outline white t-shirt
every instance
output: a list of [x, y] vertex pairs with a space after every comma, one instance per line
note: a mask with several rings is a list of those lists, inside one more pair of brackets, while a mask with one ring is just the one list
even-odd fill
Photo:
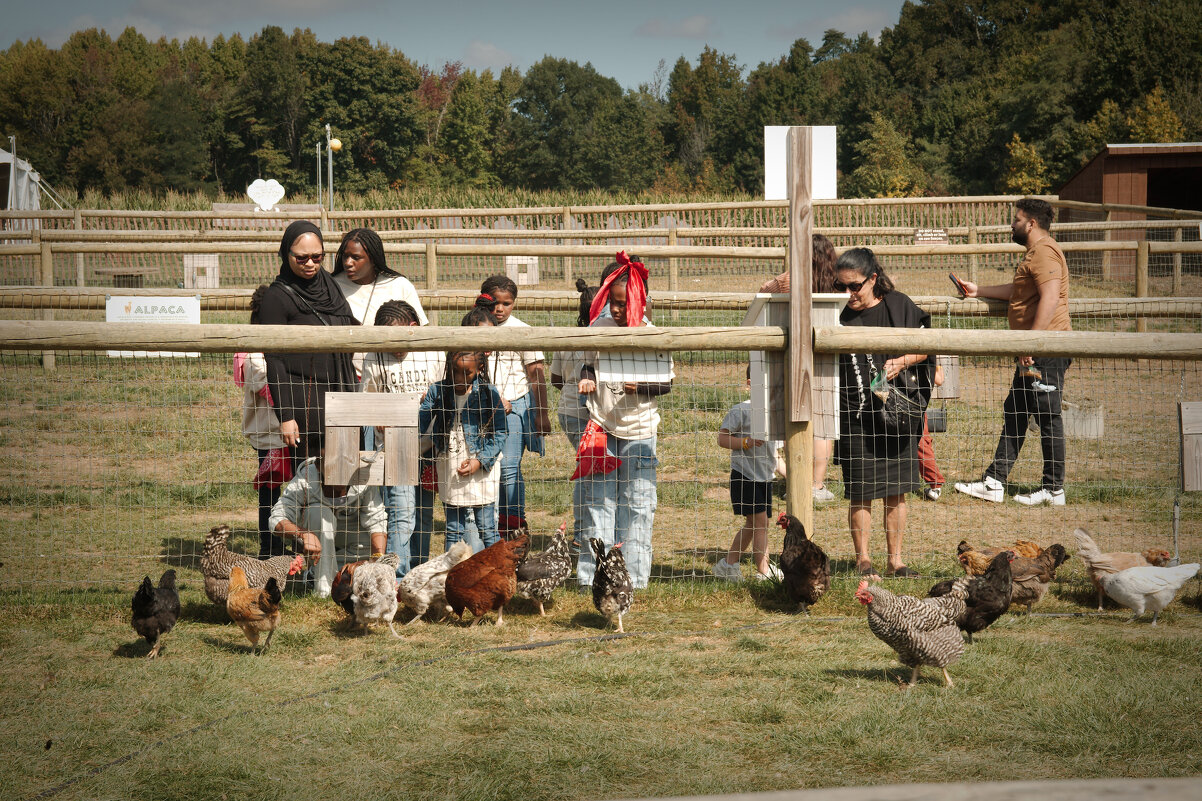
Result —
[[[778, 443], [767, 441], [762, 444], [753, 446], [747, 450], [731, 450], [731, 469], [738, 472], [750, 481], [765, 482], [773, 480], [776, 463], [776, 451]], [[736, 437], [751, 437], [751, 400], [745, 400], [732, 408], [723, 419], [721, 429]]]
[[[512, 402], [525, 396], [530, 390], [524, 366], [545, 360], [542, 351], [495, 351], [488, 357], [489, 380], [497, 388], [503, 399]], [[500, 326], [530, 327], [512, 315]]]
[[[414, 308], [420, 325], [428, 325], [428, 320], [415, 287], [408, 279], [402, 276], [381, 275], [373, 284], [360, 285], [350, 280], [344, 270], [333, 277], [347, 301], [355, 317], [365, 326], [374, 325], [375, 316], [380, 306], [387, 301], [396, 300], [404, 301]], [[364, 353], [357, 353], [352, 357], [357, 373], [361, 373]]]
[[[623, 382], [598, 382], [596, 391], [585, 396], [590, 418], [603, 427], [606, 432], [622, 439], [633, 440], [650, 439], [656, 435], [660, 419], [656, 398], [647, 398], [636, 393], [626, 394]], [[599, 353], [593, 351], [579, 353], [581, 360], [596, 368]], [[612, 318], [599, 318], [589, 327], [618, 327]], [[669, 378], [674, 379], [674, 369], [670, 369]]]
[[466, 477], [460, 477], [456, 470], [466, 460], [476, 455], [468, 450], [460, 419], [471, 393], [461, 395], [455, 394], [456, 414], [454, 423], [447, 436], [447, 449], [438, 458], [438, 491], [445, 504], [453, 506], [481, 506], [495, 503], [499, 492], [501, 461], [498, 457], [489, 471], [481, 469]]
[[380, 392], [399, 393], [426, 392], [430, 386], [444, 378], [446, 357], [445, 353], [436, 351], [414, 351], [405, 353], [400, 360], [392, 353], [370, 353], [365, 355], [360, 388], [365, 392]]
[[568, 417], [583, 419], [588, 417], [588, 411], [585, 405], [581, 402], [578, 390], [580, 359], [580, 353], [573, 351], [567, 352], [557, 352], [553, 355], [550, 371], [552, 375], [557, 375], [563, 378], [564, 384], [557, 409], [558, 414]]

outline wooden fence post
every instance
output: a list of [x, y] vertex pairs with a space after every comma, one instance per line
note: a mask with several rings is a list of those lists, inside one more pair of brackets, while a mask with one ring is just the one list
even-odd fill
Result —
[[[1101, 261], [1102, 281], [1110, 281], [1112, 278], [1112, 253], [1108, 250], [1102, 251]], [[1108, 227], [1103, 234], [1103, 240], [1109, 243], [1112, 239], [1111, 231]], [[1107, 210], [1105, 216], [1105, 221], [1108, 223], [1112, 222], [1112, 211]]]
[[[563, 259], [563, 266], [565, 282], [569, 289], [574, 289], [573, 266], [573, 261], [571, 256], [565, 256]], [[571, 225], [571, 208], [566, 206], [562, 208], [561, 231], [568, 231]], [[568, 240], [560, 240], [560, 244], [566, 244]]]
[[807, 127], [792, 127], [788, 133], [789, 246], [787, 252], [791, 286], [789, 337], [786, 358], [787, 411], [785, 420], [786, 498], [787, 508], [805, 527], [808, 536], [813, 536], [813, 454], [812, 399], [813, 343], [811, 311], [813, 205], [811, 194], [812, 131]]
[[[679, 291], [679, 260], [675, 257], [669, 257], [668, 261], [669, 265], [669, 290], [674, 293]], [[676, 228], [672, 228], [668, 230], [667, 242], [668, 246], [673, 247], [678, 244], [678, 237]], [[679, 310], [673, 309], [671, 317], [674, 322], [679, 322]]]
[[[433, 240], [426, 243], [426, 290], [433, 290], [438, 288], [438, 274], [436, 244]], [[427, 313], [428, 320], [431, 325], [439, 325], [439, 313], [436, 311]]]
[[[974, 283], [978, 282], [979, 255], [975, 254], [970, 254], [968, 264], [968, 280]], [[971, 245], [978, 244], [979, 235], [975, 225], [968, 228], [967, 242]]]
[[[1136, 277], [1135, 296], [1139, 298], [1148, 297], [1149, 287], [1149, 242], [1145, 239], [1138, 243], [1136, 266]], [[1137, 319], [1136, 331], [1142, 333], [1147, 332], [1147, 318], [1140, 315]]]
[[[54, 267], [52, 245], [48, 242], [41, 242], [39, 285], [53, 288], [54, 284]], [[42, 352], [42, 363], [45, 371], [51, 372], [56, 369], [55, 352], [51, 350]], [[50, 309], [42, 310], [41, 320], [51, 321], [54, 319], [54, 311]]]
[[[1182, 255], [1180, 251], [1173, 253], [1172, 286], [1171, 294], [1175, 297], [1179, 296], [1183, 290], [1182, 265]], [[1183, 228], [1178, 225], [1175, 229], [1174, 241], [1179, 244], [1183, 242]]]
[[[76, 283], [78, 287], [82, 287], [86, 286], [85, 276], [84, 253], [76, 253], [75, 257], [76, 275]], [[78, 209], [74, 209], [74, 229], [77, 231], [83, 231], [82, 218], [82, 212]]]

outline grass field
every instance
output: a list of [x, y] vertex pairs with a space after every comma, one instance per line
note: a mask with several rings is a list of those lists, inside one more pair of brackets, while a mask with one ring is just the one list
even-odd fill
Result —
[[[785, 611], [776, 585], [658, 584], [638, 596], [622, 639], [609, 639], [589, 600], [569, 588], [558, 590], [546, 620], [516, 601], [502, 628], [431, 624], [404, 629], [405, 640], [350, 631], [333, 603], [288, 595], [283, 625], [267, 655], [252, 656], [241, 633], [189, 580], [183, 588], [184, 616], [154, 663], [128, 625], [129, 588], [6, 598], [0, 610], [0, 698], [6, 711], [0, 722], [0, 796], [73, 799], [262, 798], [578, 799], [740, 792], [885, 783], [1123, 776], [1181, 776], [1202, 773], [1202, 616], [1179, 600], [1153, 629], [1146, 622], [1126, 625], [1118, 614], [1080, 616], [1086, 599], [1072, 583], [1055, 584], [1039, 610], [1062, 615], [1006, 616], [980, 636], [951, 671], [957, 686], [947, 690], [930, 670], [912, 691], [898, 688], [908, 671], [869, 633], [849, 582], [838, 582], [807, 619]], [[926, 582], [888, 580], [893, 589], [921, 593]]]

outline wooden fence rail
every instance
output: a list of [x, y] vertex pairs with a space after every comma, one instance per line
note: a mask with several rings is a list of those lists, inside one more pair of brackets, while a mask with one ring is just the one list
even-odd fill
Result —
[[[787, 346], [788, 332], [782, 327], [699, 327], [615, 329], [560, 328], [373, 327], [129, 324], [31, 321], [1, 321], [0, 348], [11, 350], [133, 350], [226, 353], [241, 351], [286, 352], [386, 352], [396, 350], [445, 350], [469, 347], [506, 350], [601, 350], [784, 351]], [[1202, 361], [1202, 334], [1117, 333], [942, 329], [898, 329], [863, 327], [813, 328], [814, 353], [897, 352], [992, 356], [1030, 355], [1060, 357]]]

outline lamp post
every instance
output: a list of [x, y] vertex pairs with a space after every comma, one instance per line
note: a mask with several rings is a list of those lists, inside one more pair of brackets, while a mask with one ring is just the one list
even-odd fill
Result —
[[[328, 210], [333, 210], [333, 170], [332, 159], [333, 153], [341, 151], [342, 144], [340, 140], [331, 136], [331, 126], [326, 123], [325, 128], [326, 161], [328, 192]], [[322, 145], [320, 141], [316, 146], [317, 178], [318, 199], [320, 205], [322, 202], [323, 189], [322, 182]]]

